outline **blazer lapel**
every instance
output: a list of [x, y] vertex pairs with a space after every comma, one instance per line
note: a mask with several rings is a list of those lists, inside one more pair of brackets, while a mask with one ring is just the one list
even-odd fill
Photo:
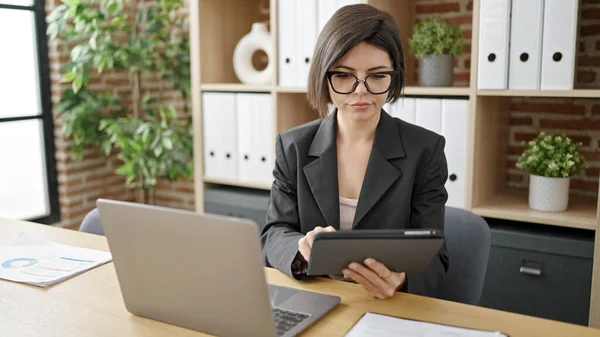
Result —
[[405, 157], [406, 155], [396, 123], [393, 118], [382, 110], [380, 121], [377, 127], [374, 142], [360, 194], [353, 224], [353, 228], [357, 226], [363, 218], [403, 173], [388, 160]]
[[336, 110], [323, 120], [314, 138], [309, 151], [309, 157], [319, 157], [307, 165], [303, 169], [304, 173], [316, 202], [328, 225], [333, 227], [337, 230], [340, 230], [339, 219], [339, 194], [337, 170], [336, 128]]

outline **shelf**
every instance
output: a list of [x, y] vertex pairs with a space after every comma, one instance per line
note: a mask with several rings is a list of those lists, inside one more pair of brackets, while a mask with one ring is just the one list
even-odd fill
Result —
[[270, 93], [273, 88], [271, 85], [252, 85], [233, 83], [207, 83], [200, 86], [202, 91], [213, 91], [236, 92], [255, 92]]
[[212, 183], [216, 184], [232, 186], [250, 188], [265, 190], [271, 190], [271, 185], [267, 184], [240, 181], [236, 180], [227, 179], [209, 178], [205, 177], [204, 180], [205, 183]]
[[282, 93], [305, 93], [307, 92], [307, 88], [297, 87], [278, 87], [277, 90], [277, 92]]
[[524, 190], [511, 188], [496, 194], [476, 207], [473, 207], [472, 211], [481, 216], [550, 225], [591, 230], [595, 230], [596, 224], [597, 200], [593, 198], [580, 197], [571, 195], [568, 209], [563, 212], [541, 212], [530, 209], [528, 205], [528, 190]]
[[413, 86], [409, 86], [404, 88], [404, 95], [412, 95], [435, 96], [470, 96], [470, 87], [425, 87]]
[[550, 97], [583, 98], [600, 98], [600, 89], [577, 89], [573, 90], [477, 90], [477, 95], [482, 96], [507, 96], [530, 97]]

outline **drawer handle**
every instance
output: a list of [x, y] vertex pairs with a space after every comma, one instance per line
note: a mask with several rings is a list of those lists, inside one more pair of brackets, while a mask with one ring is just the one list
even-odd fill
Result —
[[541, 276], [542, 272], [542, 270], [538, 268], [534, 268], [530, 267], [521, 266], [519, 272], [520, 270], [520, 273], [529, 275], [534, 276]]

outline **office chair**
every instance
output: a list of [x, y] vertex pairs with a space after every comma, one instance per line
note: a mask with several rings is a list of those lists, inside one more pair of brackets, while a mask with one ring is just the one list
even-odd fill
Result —
[[489, 253], [491, 246], [491, 234], [487, 222], [481, 217], [467, 210], [447, 206], [445, 210], [445, 236], [450, 262], [449, 269], [438, 293], [438, 298], [463, 303], [477, 305], [481, 296], [488, 264]]
[[104, 232], [101, 223], [99, 214], [97, 208], [93, 208], [90, 212], [87, 213], [82, 222], [79, 229], [80, 232], [93, 233], [93, 234], [104, 235]]

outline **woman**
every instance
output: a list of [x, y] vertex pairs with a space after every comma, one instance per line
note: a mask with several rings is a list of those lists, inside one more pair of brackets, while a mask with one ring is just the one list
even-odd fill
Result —
[[[402, 93], [404, 69], [403, 54], [397, 26], [390, 15], [369, 5], [361, 4], [340, 8], [325, 26], [317, 42], [309, 77], [308, 103], [320, 113], [322, 118], [285, 132], [276, 138], [276, 159], [270, 205], [262, 235], [265, 263], [299, 279], [306, 267], [315, 233], [323, 231], [366, 229], [443, 228], [447, 193], [444, 186], [447, 178], [447, 165], [444, 153], [445, 140], [442, 136], [390, 116], [381, 108], [386, 101], [394, 102]], [[352, 264], [343, 270], [344, 277], [361, 284], [371, 296], [381, 299], [392, 297], [398, 290], [434, 297], [450, 263], [445, 245], [423, 275], [411, 275], [392, 272], [382, 264], [371, 259]], [[326, 108], [331, 102], [336, 108], [330, 114]]]

